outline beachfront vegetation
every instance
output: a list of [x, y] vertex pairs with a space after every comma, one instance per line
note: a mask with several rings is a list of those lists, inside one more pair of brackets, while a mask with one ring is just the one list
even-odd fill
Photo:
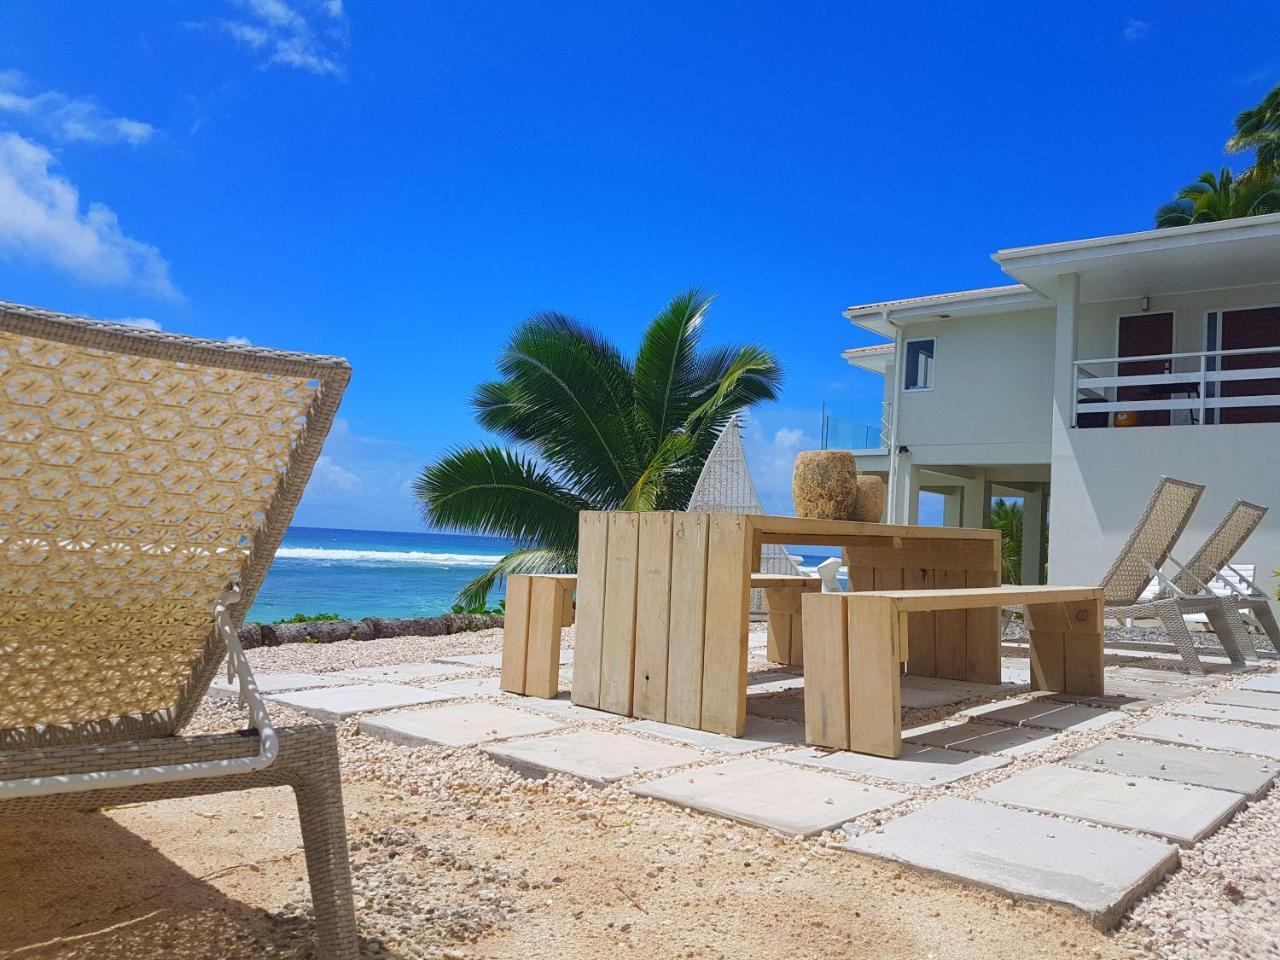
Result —
[[288, 618], [279, 619], [271, 622], [273, 625], [278, 624], [303, 623], [329, 621], [337, 621], [341, 619], [340, 615], [336, 613], [326, 613], [306, 614], [299, 612]]
[[508, 574], [576, 571], [578, 511], [685, 509], [703, 464], [730, 415], [776, 396], [783, 374], [771, 353], [755, 345], [701, 348], [700, 333], [712, 297], [695, 288], [675, 297], [649, 324], [635, 357], [629, 357], [589, 326], [556, 312], [532, 315], [516, 329], [496, 362], [502, 379], [480, 384], [472, 395], [479, 423], [516, 446], [470, 446], [451, 451], [423, 470], [414, 488], [426, 522], [434, 527], [509, 538], [520, 545], [460, 591], [457, 601], [464, 606], [483, 604], [492, 586]]
[[1280, 85], [1277, 85], [1258, 105], [1239, 114], [1234, 121], [1235, 133], [1226, 143], [1228, 152], [1254, 151], [1254, 164], [1238, 176], [1226, 165], [1217, 173], [1205, 171], [1192, 183], [1180, 189], [1173, 200], [1160, 206], [1155, 213], [1156, 228], [1179, 226], [1280, 212]]
[[1023, 505], [1017, 501], [998, 498], [991, 503], [990, 523], [992, 528], [1000, 531], [1002, 560], [1001, 582], [1005, 584], [1020, 584], [1022, 568], [1023, 515]]

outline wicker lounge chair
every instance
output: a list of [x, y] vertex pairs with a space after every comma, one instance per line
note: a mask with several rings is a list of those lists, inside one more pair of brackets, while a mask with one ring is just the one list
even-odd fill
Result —
[[1245, 655], [1236, 639], [1246, 633], [1239, 612], [1225, 605], [1212, 593], [1180, 596], [1171, 591], [1160, 592], [1148, 601], [1141, 597], [1152, 577], [1161, 578], [1160, 570], [1168, 560], [1173, 547], [1184, 530], [1204, 490], [1204, 486], [1162, 476], [1129, 539], [1103, 580], [1106, 616], [1120, 620], [1146, 618], [1160, 621], [1190, 673], [1203, 673], [1195, 641], [1183, 617], [1189, 614], [1203, 613], [1233, 663], [1245, 663]]
[[[315, 463], [351, 371], [344, 360], [244, 347], [127, 328], [0, 302], [0, 722], [0, 816], [98, 810], [111, 805], [283, 785], [295, 789], [317, 924], [318, 957], [355, 958], [357, 947], [335, 733], [331, 725], [274, 730], [239, 643], [236, 628], [255, 595]], [[220, 735], [180, 736], [225, 656], [249, 707], [251, 729]]]
[[[1215, 598], [1228, 610], [1228, 618], [1235, 631], [1235, 642], [1245, 657], [1256, 658], [1256, 649], [1244, 624], [1232, 615], [1247, 612], [1267, 636], [1274, 649], [1280, 641], [1280, 633], [1268, 599], [1243, 573], [1228, 566], [1231, 560], [1257, 528], [1267, 513], [1269, 508], [1238, 499], [1203, 544], [1185, 565], [1170, 557], [1178, 572], [1170, 579], [1160, 574], [1156, 600], [1171, 598], [1205, 600]], [[1219, 576], [1227, 568], [1234, 574], [1234, 578]], [[1212, 589], [1215, 582], [1226, 589]], [[1243, 589], [1232, 580], [1237, 579], [1244, 585]]]

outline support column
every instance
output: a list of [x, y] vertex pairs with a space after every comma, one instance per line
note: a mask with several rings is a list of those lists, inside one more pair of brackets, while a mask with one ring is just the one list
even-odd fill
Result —
[[989, 527], [990, 521], [991, 484], [987, 478], [986, 470], [975, 469], [973, 477], [962, 481], [963, 497], [961, 511], [961, 526], [977, 528]]
[[907, 480], [907, 524], [918, 525], [919, 521], [920, 481], [920, 469], [914, 465], [906, 464]]
[[1054, 368], [1054, 395], [1055, 429], [1068, 429], [1074, 426], [1073, 415], [1075, 388], [1074, 361], [1076, 357], [1077, 328], [1079, 311], [1080, 283], [1078, 273], [1059, 275], [1056, 311]]
[[943, 492], [944, 499], [943, 512], [943, 525], [949, 527], [961, 527], [963, 491], [960, 487], [950, 487]]
[[1021, 583], [1025, 585], [1038, 584], [1042, 582], [1043, 554], [1044, 548], [1044, 510], [1045, 504], [1044, 485], [1038, 483], [1034, 489], [1023, 492], [1023, 526]]

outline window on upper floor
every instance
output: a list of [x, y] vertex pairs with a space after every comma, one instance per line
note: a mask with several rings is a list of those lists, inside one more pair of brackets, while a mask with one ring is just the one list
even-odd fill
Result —
[[935, 338], [909, 339], [905, 344], [904, 391], [923, 390], [931, 390], [934, 385]]

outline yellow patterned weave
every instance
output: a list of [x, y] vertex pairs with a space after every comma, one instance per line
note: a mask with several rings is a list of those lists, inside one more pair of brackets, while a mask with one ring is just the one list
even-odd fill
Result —
[[0, 692], [0, 729], [89, 722], [175, 707], [210, 636], [213, 598], [240, 575], [302, 433], [318, 386], [317, 380], [159, 359], [0, 332]]

